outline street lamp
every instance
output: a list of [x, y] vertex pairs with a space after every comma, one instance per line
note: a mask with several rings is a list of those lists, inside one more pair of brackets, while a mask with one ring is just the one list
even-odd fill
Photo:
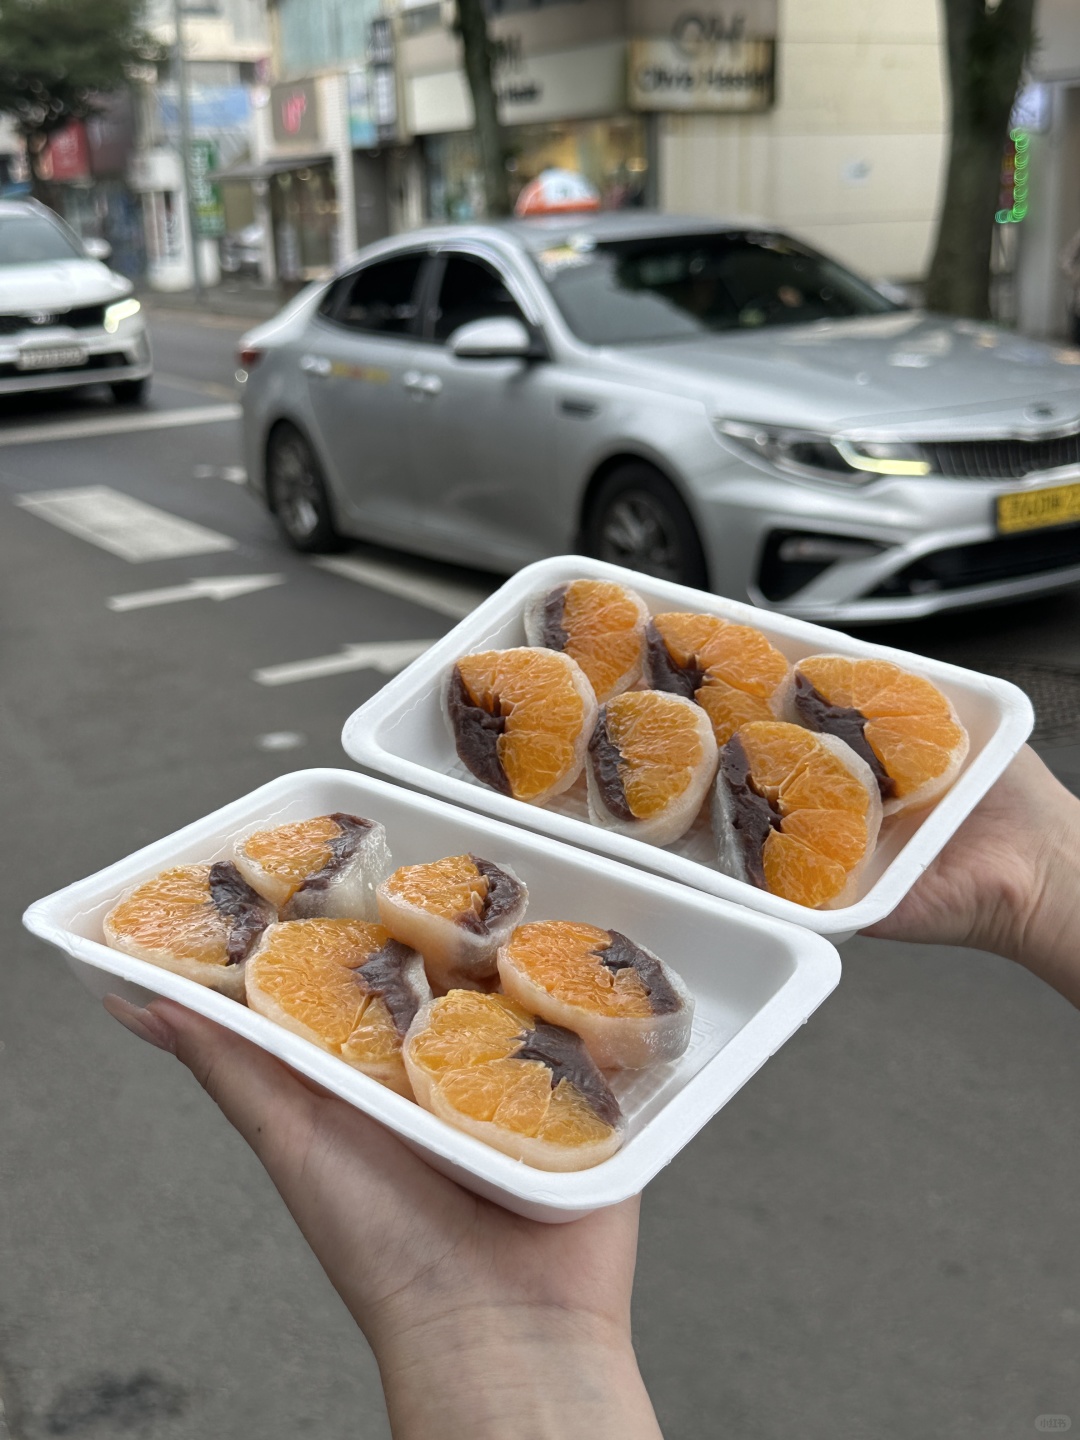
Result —
[[191, 126], [186, 61], [183, 35], [182, 0], [173, 0], [173, 13], [175, 36], [175, 62], [179, 94], [178, 112], [185, 195], [190, 237], [193, 280], [196, 299], [201, 301], [204, 294], [201, 275], [197, 208], [195, 201], [191, 152]]

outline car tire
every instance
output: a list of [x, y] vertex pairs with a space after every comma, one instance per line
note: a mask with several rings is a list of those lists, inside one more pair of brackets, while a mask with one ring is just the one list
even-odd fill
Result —
[[120, 404], [142, 404], [146, 400], [150, 383], [149, 376], [138, 379], [113, 382], [110, 386], [114, 400]]
[[272, 432], [267, 449], [266, 475], [269, 503], [280, 530], [291, 547], [302, 553], [327, 553], [341, 549], [345, 542], [336, 527], [321, 466], [309, 442], [295, 427], [282, 423]]
[[588, 555], [660, 578], [701, 589], [709, 589], [708, 567], [693, 518], [673, 485], [657, 470], [645, 462], [627, 462], [614, 469], [604, 478], [590, 501], [583, 526], [583, 547]]

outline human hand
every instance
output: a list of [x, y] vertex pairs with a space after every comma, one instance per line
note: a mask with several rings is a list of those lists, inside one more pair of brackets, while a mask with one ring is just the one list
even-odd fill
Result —
[[1031, 748], [1025, 746], [893, 913], [862, 933], [879, 938], [968, 946], [997, 953], [1022, 963], [1080, 1006], [1080, 801], [1061, 785]]
[[105, 1009], [133, 1032], [176, 1055], [192, 1072], [261, 1160], [308, 1242], [377, 1356], [395, 1437], [481, 1440], [496, 1436], [655, 1440], [660, 1435], [632, 1353], [629, 1314], [639, 1207], [635, 1199], [561, 1226], [528, 1221], [466, 1191], [433, 1170], [386, 1130], [351, 1105], [302, 1079], [269, 1054], [232, 1032], [172, 1002], [156, 998], [144, 1011], [108, 995]]

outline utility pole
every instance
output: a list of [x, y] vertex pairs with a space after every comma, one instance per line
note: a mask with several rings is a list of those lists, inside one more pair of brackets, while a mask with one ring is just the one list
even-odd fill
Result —
[[185, 195], [192, 256], [192, 267], [195, 297], [200, 302], [204, 297], [199, 250], [198, 218], [194, 190], [191, 151], [191, 125], [182, 14], [182, 0], [173, 0], [173, 13], [175, 36], [175, 66], [179, 95], [178, 107], [181, 151]]

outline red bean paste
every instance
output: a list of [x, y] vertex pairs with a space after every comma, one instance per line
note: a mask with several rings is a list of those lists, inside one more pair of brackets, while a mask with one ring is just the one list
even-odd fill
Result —
[[491, 862], [470, 854], [470, 858], [478, 873], [489, 883], [480, 914], [471, 908], [458, 917], [455, 923], [472, 934], [487, 935], [492, 926], [519, 908], [524, 887], [517, 879]]
[[369, 993], [382, 999], [399, 1034], [403, 1037], [420, 1007], [420, 999], [405, 972], [408, 965], [416, 960], [416, 952], [392, 938], [354, 972]]
[[275, 909], [246, 882], [232, 862], [216, 862], [210, 866], [208, 881], [211, 902], [220, 914], [230, 922], [227, 943], [227, 965], [235, 965], [244, 961], [267, 926], [277, 920]]
[[866, 716], [856, 708], [832, 705], [797, 668], [795, 676], [794, 707], [802, 724], [812, 731], [834, 735], [847, 743], [869, 766], [877, 782], [882, 799], [891, 798], [895, 793], [895, 783], [865, 737]]
[[564, 1027], [539, 1021], [521, 1037], [523, 1042], [512, 1058], [540, 1061], [551, 1070], [551, 1088], [555, 1089], [560, 1080], [565, 1079], [578, 1091], [598, 1118], [610, 1127], [616, 1125], [621, 1116], [619, 1104], [600, 1070], [592, 1059], [580, 1037]]
[[511, 787], [498, 755], [497, 741], [506, 729], [506, 717], [488, 712], [472, 701], [459, 668], [455, 666], [452, 673], [447, 698], [447, 706], [453, 729], [457, 755], [474, 776], [501, 794], [512, 795]]
[[569, 640], [569, 633], [564, 627], [565, 604], [568, 585], [564, 584], [550, 591], [545, 598], [543, 606], [540, 639], [541, 646], [560, 652], [564, 651]]
[[651, 688], [677, 694], [691, 700], [695, 699], [697, 690], [702, 687], [707, 671], [696, 663], [696, 657], [692, 657], [682, 666], [674, 659], [654, 622], [650, 621], [646, 629], [647, 669]]
[[777, 807], [753, 785], [748, 757], [742, 743], [736, 735], [720, 750], [719, 783], [725, 785], [730, 799], [730, 814], [727, 822], [739, 843], [748, 880], [759, 888], [768, 889], [763, 864], [763, 848], [770, 832], [781, 830], [781, 816]]
[[338, 825], [339, 833], [329, 841], [330, 858], [322, 868], [308, 876], [298, 888], [298, 892], [327, 889], [334, 879], [351, 861], [365, 838], [373, 827], [373, 821], [341, 812], [337, 812], [328, 817]]
[[603, 705], [600, 709], [597, 721], [588, 745], [589, 758], [594, 778], [605, 808], [618, 819], [629, 822], [637, 819], [630, 807], [621, 774], [622, 754], [610, 737], [607, 726], [607, 707]]
[[634, 968], [648, 995], [652, 1012], [656, 1014], [671, 1014], [681, 1009], [681, 1001], [669, 983], [657, 958], [637, 945], [620, 932], [609, 930], [610, 944], [593, 952], [605, 967], [617, 974], [620, 969]]

